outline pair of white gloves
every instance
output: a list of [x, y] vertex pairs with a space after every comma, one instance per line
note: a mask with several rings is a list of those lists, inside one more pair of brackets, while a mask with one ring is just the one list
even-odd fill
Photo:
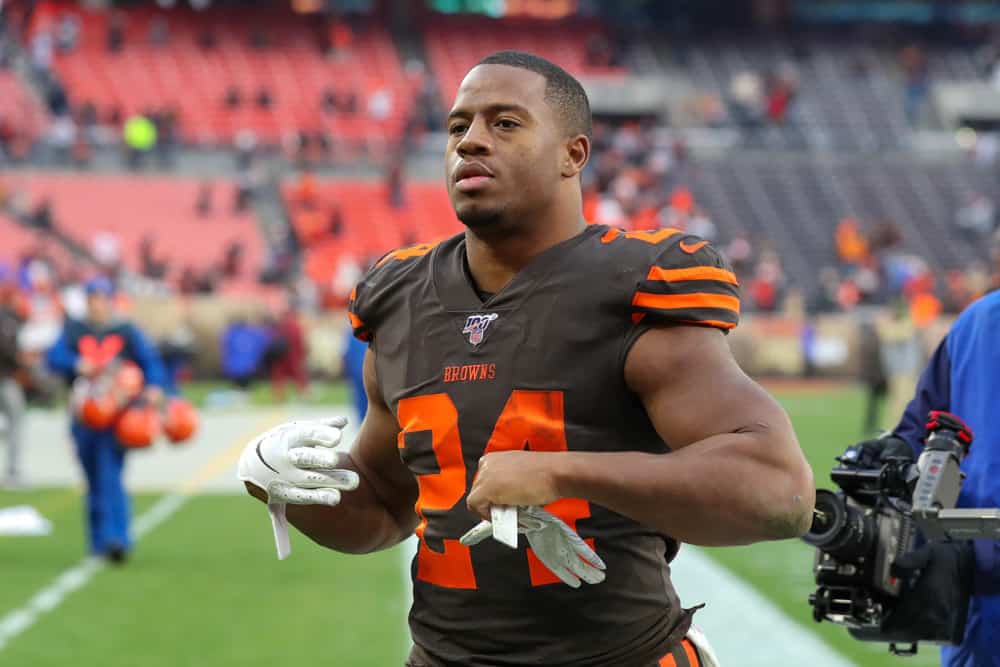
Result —
[[[355, 472], [340, 467], [342, 454], [334, 450], [340, 443], [348, 419], [341, 417], [315, 421], [289, 422], [270, 429], [250, 442], [242, 453], [238, 468], [238, 479], [254, 484], [266, 492], [279, 558], [284, 559], [291, 553], [285, 507], [290, 504], [337, 506], [343, 493], [358, 488], [359, 478]], [[535, 554], [543, 564], [565, 583], [575, 588], [581, 586], [581, 581], [591, 584], [599, 583], [605, 579], [605, 565], [598, 555], [562, 520], [540, 507], [517, 507], [515, 512], [494, 508], [493, 517], [499, 521], [505, 518], [512, 523], [516, 517], [516, 533], [512, 526], [502, 527], [483, 520], [459, 539], [463, 545], [472, 546], [493, 535], [515, 549], [517, 532], [524, 534]], [[502, 533], [515, 533], [503, 539]]]

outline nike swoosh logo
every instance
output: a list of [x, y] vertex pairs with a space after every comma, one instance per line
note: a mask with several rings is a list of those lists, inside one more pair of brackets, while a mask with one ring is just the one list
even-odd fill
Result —
[[708, 241], [703, 240], [692, 245], [688, 245], [682, 240], [678, 244], [682, 251], [688, 254], [693, 254], [708, 244]]
[[280, 475], [279, 471], [278, 471], [265, 460], [264, 459], [261, 452], [261, 444], [259, 441], [256, 447], [256, 452], [260, 461], [268, 468], [274, 472]]

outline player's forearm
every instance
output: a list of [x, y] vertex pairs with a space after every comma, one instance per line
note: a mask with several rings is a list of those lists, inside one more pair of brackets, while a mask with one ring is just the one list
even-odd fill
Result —
[[565, 453], [555, 472], [560, 496], [582, 498], [606, 507], [683, 542], [711, 546], [731, 545], [800, 536], [808, 528], [814, 503], [814, 489], [811, 471], [800, 455], [776, 456], [772, 447], [778, 443], [762, 442], [763, 434], [735, 433], [715, 436], [667, 455], [658, 455], [635, 452], [609, 453]]
[[[286, 515], [290, 523], [301, 532], [319, 545], [345, 553], [369, 553], [394, 546], [412, 534], [415, 524], [406, 515], [413, 512], [395, 511], [380, 499], [372, 484], [358, 468], [352, 459], [346, 457], [341, 460], [343, 468], [357, 472], [361, 480], [356, 490], [342, 492], [340, 503], [334, 507], [322, 505], [286, 505]], [[266, 493], [248, 482], [247, 488], [251, 495], [266, 502]]]

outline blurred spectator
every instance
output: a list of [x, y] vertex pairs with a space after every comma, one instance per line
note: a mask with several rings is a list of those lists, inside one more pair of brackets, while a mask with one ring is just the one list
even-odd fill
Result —
[[198, 186], [198, 190], [195, 205], [195, 209], [198, 216], [204, 218], [212, 214], [213, 186], [212, 181], [204, 181]]
[[80, 19], [73, 13], [67, 12], [62, 14], [57, 27], [56, 34], [56, 47], [60, 53], [68, 54], [75, 50], [78, 42], [81, 30]]
[[854, 218], [849, 216], [842, 219], [836, 228], [836, 246], [839, 259], [844, 263], [849, 265], [858, 263], [868, 255], [868, 242], [861, 233], [858, 221]]
[[141, 239], [139, 248], [140, 266], [140, 271], [143, 276], [155, 280], [163, 280], [167, 274], [169, 265], [166, 259], [157, 259], [155, 252], [155, 243], [153, 237], [147, 234]]
[[688, 231], [705, 239], [714, 242], [716, 239], [717, 231], [714, 223], [703, 208], [699, 207], [695, 207], [694, 213], [690, 219], [688, 226]]
[[738, 276], [743, 276], [747, 274], [752, 266], [754, 258], [754, 249], [745, 231], [739, 231], [733, 237], [726, 246], [724, 253]]
[[328, 56], [336, 58], [343, 58], [349, 53], [353, 45], [354, 37], [353, 33], [349, 25], [344, 21], [337, 19], [332, 19], [326, 37], [326, 52]]
[[798, 85], [798, 75], [793, 65], [789, 63], [783, 63], [776, 74], [769, 79], [768, 84], [766, 107], [768, 120], [773, 124], [780, 125], [785, 123], [790, 108], [796, 96]]
[[37, 229], [51, 231], [55, 229], [52, 210], [52, 202], [50, 197], [44, 197], [32, 212], [28, 220], [29, 225]]
[[3, 436], [6, 446], [6, 463], [0, 483], [0, 488], [16, 488], [24, 485], [24, 481], [21, 476], [20, 455], [22, 448], [22, 429], [25, 413], [25, 397], [23, 388], [18, 378], [23, 368], [22, 362], [23, 356], [19, 343], [19, 335], [23, 326], [25, 313], [23, 308], [18, 306], [18, 294], [8, 268], [4, 267], [0, 282], [0, 414], [4, 419]]
[[270, 39], [267, 30], [264, 26], [259, 25], [254, 27], [251, 31], [249, 39], [249, 43], [252, 48], [259, 50], [263, 50], [269, 48], [270, 44]]
[[385, 85], [380, 83], [373, 91], [369, 97], [368, 102], [368, 115], [373, 121], [380, 122], [384, 122], [392, 115], [394, 107], [394, 102], [392, 93]]
[[601, 32], [593, 32], [587, 38], [585, 44], [585, 62], [588, 67], [603, 68], [611, 67], [614, 63], [615, 59], [611, 42]]
[[164, 47], [168, 45], [170, 37], [169, 32], [169, 25], [166, 17], [160, 14], [158, 14], [151, 19], [148, 35], [148, 40], [149, 44], [155, 47]]
[[197, 42], [198, 46], [204, 51], [209, 51], [215, 49], [218, 43], [218, 38], [212, 26], [207, 25], [198, 33]]
[[965, 203], [958, 208], [955, 215], [955, 223], [964, 237], [973, 242], [978, 242], [991, 236], [995, 227], [995, 204], [989, 196], [981, 193], [967, 195]]
[[239, 171], [244, 171], [252, 168], [258, 145], [258, 141], [256, 133], [251, 129], [242, 129], [236, 133], [234, 142], [236, 169]]
[[230, 86], [227, 90], [223, 101], [224, 105], [227, 109], [236, 109], [240, 107], [242, 103], [242, 97], [239, 89], [235, 86]]
[[48, 73], [51, 68], [53, 55], [54, 41], [50, 31], [47, 27], [36, 31], [31, 41], [31, 62], [36, 72], [43, 75]]
[[734, 75], [730, 83], [729, 92], [729, 103], [732, 115], [737, 124], [745, 130], [753, 129], [759, 125], [763, 116], [764, 106], [764, 95], [763, 84], [760, 77], [756, 72], [744, 71]]
[[261, 86], [258, 90], [257, 94], [255, 98], [255, 102], [258, 108], [267, 110], [273, 106], [273, 96], [269, 88], [265, 86]]
[[225, 279], [234, 279], [239, 277], [243, 271], [244, 245], [242, 241], [236, 240], [229, 243], [224, 252], [220, 270], [221, 276]]
[[323, 112], [328, 115], [332, 115], [337, 109], [337, 100], [336, 93], [333, 88], [327, 87], [321, 93], [320, 107]]
[[255, 375], [259, 372], [261, 362], [267, 346], [268, 338], [266, 331], [261, 327], [252, 324], [244, 318], [236, 318], [223, 331], [221, 343], [221, 362], [223, 375], [241, 389], [247, 389]]
[[268, 354], [271, 358], [269, 365], [273, 397], [278, 401], [285, 401], [285, 383], [289, 380], [293, 381], [302, 395], [308, 394], [308, 375], [306, 367], [306, 360], [308, 352], [304, 331], [298, 312], [290, 305], [271, 329]]
[[121, 258], [120, 241], [116, 235], [108, 231], [101, 231], [94, 235], [91, 244], [91, 251], [95, 260], [105, 273], [109, 275], [114, 275], [117, 271]]
[[405, 207], [406, 203], [405, 198], [404, 161], [403, 156], [399, 156], [395, 159], [391, 160], [386, 173], [386, 187], [389, 206], [397, 209]]
[[109, 20], [106, 35], [106, 44], [107, 50], [111, 53], [120, 53], [123, 49], [125, 45], [125, 14], [120, 11], [113, 11]]
[[899, 54], [899, 62], [904, 76], [904, 104], [905, 114], [911, 126], [916, 126], [919, 122], [922, 109], [929, 87], [929, 73], [926, 55], [920, 46], [914, 44], [904, 47]]
[[177, 135], [176, 131], [177, 115], [173, 109], [166, 108], [150, 115], [156, 131], [156, 140], [154, 148], [160, 167], [170, 167], [173, 163], [174, 151], [176, 147]]
[[123, 128], [123, 139], [125, 144], [126, 162], [130, 169], [138, 169], [144, 165], [146, 156], [155, 148], [158, 138], [156, 126], [148, 116], [143, 114], [137, 114], [128, 118]]
[[756, 268], [748, 290], [753, 299], [754, 306], [758, 310], [764, 312], [775, 312], [780, 309], [784, 286], [784, 275], [777, 254], [772, 252], [762, 253], [761, 259]]
[[859, 332], [859, 353], [858, 360], [860, 368], [859, 376], [866, 390], [866, 404], [865, 415], [862, 430], [862, 437], [870, 437], [875, 435], [879, 425], [880, 409], [888, 392], [888, 381], [881, 342], [877, 328], [872, 320], [866, 317], [861, 320]]

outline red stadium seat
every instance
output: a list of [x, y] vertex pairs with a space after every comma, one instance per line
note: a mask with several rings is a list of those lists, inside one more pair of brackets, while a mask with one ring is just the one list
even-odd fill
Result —
[[[119, 106], [125, 114], [170, 107], [180, 109], [180, 133], [189, 140], [202, 143], [229, 142], [240, 129], [253, 129], [263, 141], [274, 143], [299, 130], [318, 131], [346, 121], [349, 138], [360, 140], [386, 131], [391, 139], [401, 134], [405, 115], [406, 80], [389, 33], [375, 22], [365, 28], [364, 38], [354, 39], [350, 55], [333, 61], [320, 52], [311, 18], [296, 16], [278, 7], [213, 8], [200, 13], [181, 6], [160, 13], [168, 21], [170, 41], [164, 48], [148, 44], [149, 24], [158, 12], [150, 6], [126, 10], [126, 41], [122, 53], [108, 53], [105, 40], [109, 12], [85, 12], [72, 2], [47, 2], [48, 13], [54, 16], [67, 9], [80, 14], [83, 32], [76, 52], [55, 57], [55, 68], [66, 83], [72, 101], [77, 104], [89, 101], [100, 104], [102, 115], [112, 106]], [[326, 87], [354, 87], [360, 97], [356, 118], [330, 120], [320, 114], [320, 100]], [[388, 87], [397, 102], [384, 127], [367, 117], [366, 94], [377, 82]], [[266, 26], [271, 46], [261, 51], [250, 46], [248, 37], [256, 26]], [[226, 109], [222, 102], [229, 87], [238, 88], [244, 101], [239, 110]], [[197, 36], [207, 28], [217, 36], [217, 47], [207, 51], [197, 45]], [[269, 110], [257, 109], [254, 100], [260, 88], [268, 87], [274, 102]], [[47, 19], [36, 19], [32, 30], [39, 30]]]
[[553, 61], [574, 75], [586, 77], [609, 76], [619, 77], [627, 74], [625, 69], [611, 67], [594, 67], [587, 64], [586, 45], [589, 37], [603, 33], [599, 23], [585, 20], [575, 20], [554, 22], [512, 19], [485, 21], [479, 17], [455, 17], [435, 16], [424, 29], [424, 40], [430, 64], [439, 82], [444, 104], [450, 106], [460, 83], [466, 72], [480, 60], [492, 52], [509, 49], [531, 52]]
[[263, 242], [251, 213], [237, 214], [231, 212], [235, 184], [214, 182], [213, 214], [204, 219], [197, 216], [195, 206], [201, 180], [190, 178], [161, 178], [103, 175], [93, 174], [84, 179], [72, 174], [32, 173], [23, 183], [35, 202], [47, 196], [52, 200], [54, 222], [62, 230], [88, 248], [95, 235], [105, 230], [118, 238], [124, 264], [135, 272], [140, 269], [139, 250], [141, 240], [148, 235], [153, 237], [156, 256], [168, 260], [168, 280], [176, 280], [186, 266], [203, 270], [219, 264], [228, 245], [234, 241], [243, 244], [242, 273], [232, 281], [223, 284], [227, 292], [259, 292], [255, 279], [262, 262]]

